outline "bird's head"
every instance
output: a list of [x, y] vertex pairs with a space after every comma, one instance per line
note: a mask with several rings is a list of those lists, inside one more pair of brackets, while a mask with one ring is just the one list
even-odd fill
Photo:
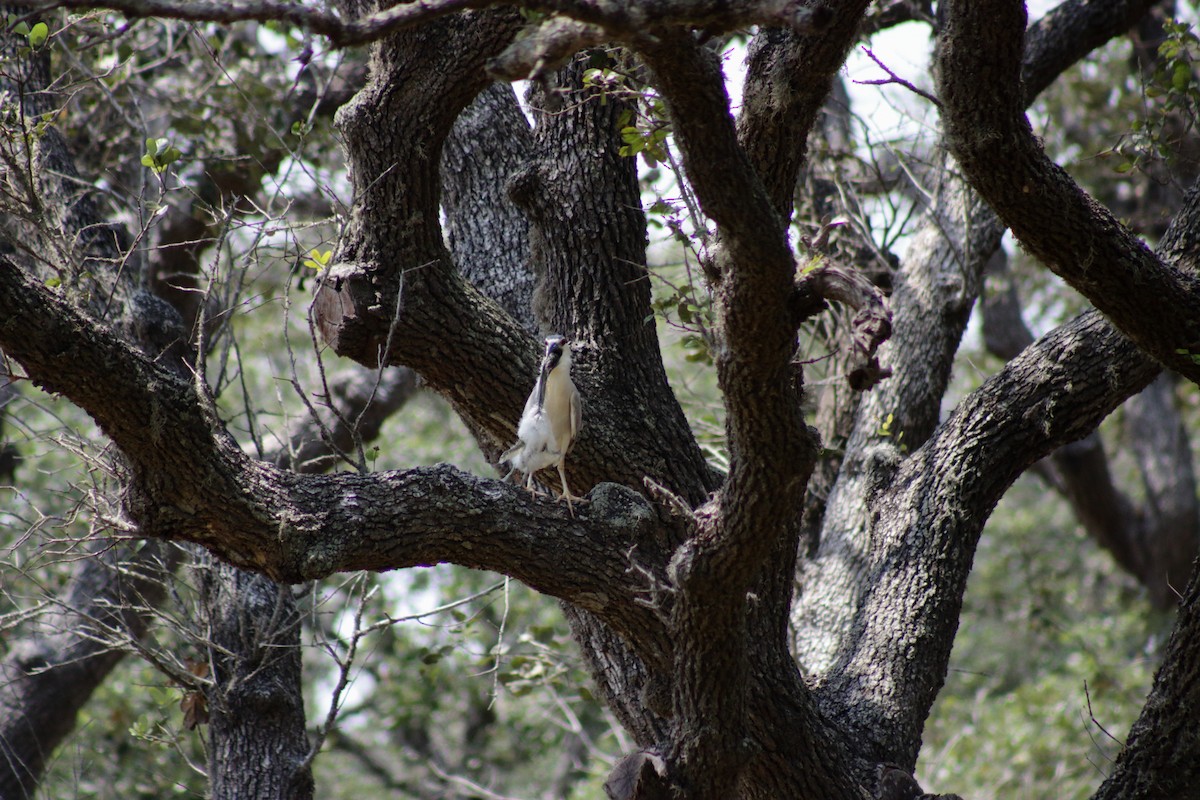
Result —
[[547, 373], [560, 366], [570, 368], [571, 354], [570, 341], [565, 337], [557, 334], [549, 336], [545, 340], [544, 371]]

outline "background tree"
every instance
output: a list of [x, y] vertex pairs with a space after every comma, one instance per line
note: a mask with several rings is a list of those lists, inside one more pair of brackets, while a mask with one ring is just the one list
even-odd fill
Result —
[[[1045, 154], [1023, 111], [1063, 70], [1139, 22], [1152, 3], [1065, 3], [1029, 27], [1018, 3], [939, 3], [936, 15], [907, 4], [553, 4], [508, 6], [235, 3], [108, 2], [134, 19], [187, 19], [193, 28], [12, 4], [5, 58], [5, 242], [0, 272], [0, 341], [7, 373], [71, 400], [115, 446], [101, 458], [83, 446], [90, 482], [80, 521], [98, 555], [59, 569], [62, 597], [49, 616], [13, 608], [22, 636], [3, 654], [4, 794], [30, 793], [78, 710], [126, 651], [135, 649], [182, 687], [187, 724], [207, 723], [206, 774], [217, 796], [311, 796], [313, 760], [327, 741], [408, 793], [487, 792], [475, 753], [487, 753], [490, 705], [468, 699], [459, 747], [397, 727], [393, 745], [414, 750], [427, 769], [409, 783], [334, 724], [353, 669], [371, 590], [350, 584], [332, 593], [332, 617], [287, 588], [343, 573], [448, 563], [500, 572], [558, 601], [594, 688], [632, 743], [605, 786], [613, 797], [909, 797], [929, 711], [944, 684], [980, 532], [1002, 495], [1034, 463], [1076, 505], [1083, 523], [1164, 607], [1177, 597], [1180, 610], [1149, 700], [1097, 796], [1178, 796], [1196, 779], [1196, 581], [1180, 568], [1196, 556], [1195, 483], [1167, 383], [1125, 416], [1140, 439], [1171, 444], [1144, 449], [1145, 501], [1134, 501], [1104, 480], [1104, 454], [1045, 456], [1092, 433], [1106, 416], [1168, 367], [1194, 384], [1197, 376], [1196, 192], [1182, 193], [1152, 251]], [[575, 341], [586, 427], [569, 462], [572, 485], [591, 491], [578, 519], [517, 489], [448, 465], [379, 471], [369, 444], [384, 416], [409, 398], [414, 375], [448, 402], [489, 460], [509, 445], [537, 363], [537, 332], [564, 331]], [[861, 163], [834, 79], [857, 39], [907, 20], [933, 28], [935, 85], [925, 92], [945, 134], [892, 158]], [[230, 322], [261, 272], [286, 318], [295, 290], [271, 255], [278, 232], [326, 214], [330, 247], [289, 234], [282, 259], [312, 273], [311, 354], [285, 336], [282, 370], [308, 413], [292, 430], [266, 431], [245, 362], [250, 332]], [[712, 462], [671, 389], [655, 329], [636, 153], [677, 169], [675, 193], [649, 209], [692, 253], [659, 297], [719, 386], [723, 435]], [[1086, 300], [1080, 313], [1035, 339], [1003, 301], [990, 303], [984, 341], [1009, 361], [942, 413], [957, 349], [1005, 230]], [[303, 618], [339, 663], [326, 721], [305, 735], [297, 645]], [[145, 643], [151, 615], [175, 586], [193, 586], [205, 625], [168, 628], [188, 654], [169, 659]], [[1186, 122], [1192, 41], [1181, 28], [1159, 49], [1176, 118]], [[728, 35], [752, 28], [736, 120], [718, 54]], [[336, 184], [339, 169], [318, 128], [333, 104], [350, 188], [290, 198], [282, 186]], [[600, 735], [603, 718], [570, 701], [565, 749]], [[337, 48], [369, 43], [365, 68], [326, 73], [325, 40]], [[66, 136], [75, 105], [130, 137]], [[299, 54], [300, 72], [281, 81], [270, 32]], [[527, 115], [496, 77], [532, 77]], [[331, 351], [362, 366], [333, 379], [324, 370]], [[221, 92], [236, 95], [251, 124], [231, 124]], [[580, 778], [572, 758], [556, 775], [559, 797]], [[503, 616], [494, 620], [497, 659], [507, 654]], [[114, 90], [106, 80], [118, 66], [137, 75]], [[426, 667], [454, 652], [421, 644]], [[185, 556], [194, 580], [165, 578]], [[1089, 487], [1120, 513], [1098, 513]], [[25, 513], [15, 539], [40, 525]], [[206, 147], [183, 152], [189, 129]]]

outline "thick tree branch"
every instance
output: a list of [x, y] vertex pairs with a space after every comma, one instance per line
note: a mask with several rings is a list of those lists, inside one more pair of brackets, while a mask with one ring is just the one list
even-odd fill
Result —
[[[946, 140], [971, 182], [1031, 253], [1080, 292], [1156, 360], [1200, 383], [1200, 278], [1165, 264], [1045, 155], [1022, 111], [1025, 99], [1020, 82], [1025, 16], [1023, 4], [1008, 0], [950, 3], [939, 41], [936, 71], [941, 97], [945, 105]], [[1146, 308], [1160, 309], [1160, 313], [1145, 315]]]
[[[835, 680], [837, 687], [822, 687], [818, 700], [829, 715], [853, 720], [852, 728], [872, 742], [879, 759], [912, 768], [919, 744], [921, 727], [944, 672], [954, 631], [936, 627], [903, 655], [889, 649], [884, 638], [875, 650], [870, 643], [876, 624], [893, 624], [924, 631], [925, 601], [890, 608], [912, 607], [921, 620], [901, 622], [875, 600], [880, 570], [894, 568], [893, 579], [914, 588], [934, 575], [943, 588], [931, 592], [945, 615], [956, 615], [959, 600], [944, 600], [940, 592], [960, 599], [970, 561], [947, 570], [942, 551], [932, 546], [905, 551], [913, 561], [897, 569], [893, 546], [881, 546], [883, 538], [904, 537], [907, 523], [880, 510], [889, 510], [911, 489], [895, 482], [906, 451], [919, 447], [935, 431], [953, 356], [979, 286], [984, 263], [997, 246], [1003, 227], [983, 202], [963, 186], [954, 172], [945, 170], [927, 227], [910, 247], [892, 298], [896, 336], [884, 346], [885, 364], [896, 369], [892, 378], [865, 396], [837, 483], [830, 494], [817, 557], [803, 566], [803, 595], [797, 604], [797, 651], [817, 681]], [[878, 672], [863, 680], [898, 689], [896, 693], [864, 699], [854, 681], [840, 678], [849, 651], [866, 672], [869, 661]], [[922, 498], [923, 510], [958, 501], [950, 494]], [[908, 680], [915, 662], [937, 680]], [[982, 41], [990, 41], [990, 32], [981, 29]], [[963, 47], [977, 44], [964, 38]], [[1163, 256], [1178, 258], [1164, 248]], [[1109, 36], [1122, 31], [1108, 28]]]
[[[1141, 389], [1156, 373], [1155, 367], [1096, 313], [1067, 324], [1035, 343], [967, 399], [916, 453], [896, 465], [889, 492], [872, 495], [872, 513], [879, 517], [871, 532], [876, 542], [868, 567], [872, 582], [855, 616], [856, 626], [820, 692], [823, 703], [835, 699], [838, 707], [855, 709], [848, 721], [864, 742], [876, 742], [878, 761], [895, 761], [911, 769], [928, 710], [941, 687], [976, 543], [989, 511], [1025, 468], [1061, 445], [1085, 435], [1129, 395]], [[932, 576], [926, 559], [935, 552], [941, 559]], [[877, 448], [876, 459], [896, 459], [896, 455]], [[903, 744], [904, 752], [889, 750]]]
[[[879, 761], [893, 761], [909, 768], [914, 764], [922, 726], [943, 680], [974, 549], [989, 511], [1023, 470], [1058, 447], [1083, 437], [1125, 399], [1144, 388], [1158, 373], [1158, 366], [1095, 311], [1087, 313], [1036, 341], [978, 390], [969, 395], [920, 449], [901, 462], [894, 444], [883, 443], [867, 452], [859, 473], [850, 475], [836, 490], [858, 492], [869, 504], [873, 547], [865, 565], [867, 590], [854, 616], [854, 626], [818, 694], [824, 709], [851, 708], [851, 725], [867, 741], [874, 741]], [[1163, 255], [1200, 252], [1200, 190], [1194, 190], [1161, 243]], [[1181, 259], [1180, 267], [1195, 268], [1191, 259]]]
[[[111, 9], [132, 18], [163, 18], [227, 24], [244, 21], [282, 21], [327, 37], [338, 47], [366, 44], [379, 40], [398, 31], [464, 10], [488, 8], [503, 4], [498, 0], [419, 0], [394, 5], [353, 19], [319, 8], [281, 0], [241, 0], [235, 3], [212, 0], [16, 0], [8, 5], [38, 14], [55, 8], [78, 9]], [[530, 8], [549, 13], [563, 13], [599, 25], [623, 37], [641, 36], [648, 26], [670, 24], [699, 26], [713, 33], [756, 25], [786, 26], [807, 33], [818, 32], [828, 26], [829, 14], [825, 9], [807, 7], [799, 0], [773, 0], [769, 3], [750, 0], [695, 2], [691, 0], [646, 0], [616, 4], [595, 0], [539, 0], [525, 4]]]
[[[1173, 397], [1174, 381], [1165, 373], [1125, 404], [1124, 422], [1127, 440], [1141, 474], [1146, 500], [1139, 503], [1120, 488], [1113, 477], [1099, 430], [1054, 452], [1048, 460], [1035, 465], [1034, 469], [1070, 502], [1079, 521], [1094, 540], [1112, 554], [1117, 563], [1146, 586], [1154, 603], [1165, 610], [1177, 606], [1179, 586], [1184, 586], [1198, 547], [1197, 502], [1191, 449]], [[1005, 360], [1014, 357], [1034, 339], [1022, 320], [1020, 302], [1002, 250], [989, 264], [988, 289], [982, 304], [984, 339], [989, 351]]]
[[1063, 72], [1088, 54], [1114, 37], [1129, 30], [1160, 0], [1107, 0], [1103, 2], [1093, 2], [1089, 0], [1067, 0], [1049, 11], [1042, 17], [1029, 26], [1025, 32], [1022, 76], [1024, 84], [1024, 106], [1028, 105]]
[[[301, 686], [301, 621], [291, 587], [279, 585], [262, 575], [244, 571], [217, 561], [207, 554], [201, 563], [201, 611], [206, 630], [211, 632], [207, 647], [213, 676], [205, 691], [209, 721], [208, 775], [213, 798], [286, 798], [290, 800], [310, 800], [314, 795], [314, 779], [310, 759]], [[257, 766], [247, 770], [248, 760]]]
[[[532, 500], [515, 487], [480, 479], [447, 467], [378, 474], [297, 475], [251, 459], [243, 454], [192, 387], [132, 349], [111, 331], [95, 325], [7, 261], [0, 268], [0, 345], [45, 389], [63, 394], [88, 411], [126, 455], [133, 475], [127, 511], [143, 530], [199, 543], [230, 562], [286, 582], [298, 582], [352, 569], [381, 570], [448, 562], [510, 574], [542, 592], [566, 599], [603, 617], [635, 641], [656, 643], [658, 654], [670, 652], [660, 620], [633, 599], [647, 588], [628, 572], [627, 548], [613, 547], [612, 542], [645, 534], [652, 514], [643, 500], [623, 490], [609, 490], [582, 521], [571, 522], [560, 507]], [[647, 541], [638, 550], [644, 564], [654, 570], [656, 547]]]
[[798, 173], [807, 154], [809, 133], [818, 118], [834, 77], [844, 64], [847, 52], [858, 32], [868, 1], [857, 0], [853, 2], [833, 4], [828, 11], [830, 17], [821, 32], [813, 33], [766, 26], [753, 37], [747, 56], [747, 71], [743, 92], [743, 109], [738, 121], [738, 132], [751, 163], [765, 184], [775, 210], [785, 221], [791, 216]]
[[[724, 339], [715, 360], [727, 411], [727, 438], [731, 455], [730, 474], [715, 503], [701, 510], [700, 534], [674, 557], [671, 572], [679, 591], [671, 621], [682, 655], [676, 660], [674, 693], [675, 735], [668, 763], [694, 797], [732, 797], [745, 764], [737, 752], [747, 733], [748, 687], [753, 686], [750, 635], [754, 637], [755, 663], [789, 669], [765, 679], [792, 687], [802, 716], [817, 718], [807, 694], [786, 654], [783, 634], [798, 536], [796, 512], [816, 454], [815, 440], [801, 419], [797, 377], [790, 363], [796, 340], [790, 298], [795, 267], [778, 213], [737, 139], [720, 69], [713, 55], [679, 32], [655, 31], [656, 42], [638, 44], [670, 109], [688, 177], [707, 216], [717, 224], [717, 261], [722, 274], [716, 301]], [[813, 724], [795, 727], [815, 734], [804, 742], [814, 752], [824, 748]], [[839, 786], [839, 770], [831, 767], [826, 786]], [[754, 592], [758, 603], [748, 605], [747, 593]]]
[[467, 279], [533, 333], [538, 333], [530, 312], [535, 279], [530, 261], [529, 224], [505, 191], [507, 182], [533, 154], [534, 144], [530, 126], [520, 108], [512, 87], [498, 82], [483, 90], [455, 121], [442, 152], [441, 173], [442, 203], [446, 218], [446, 240], [456, 267]]
[[[360, 189], [349, 227], [339, 246], [340, 263], [327, 272], [314, 303], [322, 334], [339, 353], [371, 366], [380, 360], [417, 369], [428, 386], [447, 398], [493, 458], [516, 439], [516, 423], [537, 371], [538, 342], [455, 271], [439, 226], [440, 149], [460, 111], [489, 83], [482, 64], [510, 41], [521, 19], [507, 9], [442, 20], [379, 42], [372, 54], [372, 73], [364, 91], [338, 113], [353, 175]], [[661, 431], [681, 429], [660, 418], [675, 405], [662, 382], [648, 414], [630, 415], [615, 404], [611, 427], [585, 424], [566, 467], [573, 487], [585, 489], [607, 479], [638, 487], [647, 475], [685, 496], [700, 498], [715, 482], [700, 458], [666, 459], [652, 446]], [[587, 408], [608, 391], [606, 360], [622, 358], [621, 351], [599, 352], [606, 343], [582, 341], [575, 372]], [[604, 303], [587, 297], [590, 313], [603, 314]], [[591, 242], [604, 238], [599, 230], [584, 235]], [[431, 92], [444, 102], [428, 104]], [[598, 287], [608, 298], [612, 284]]]

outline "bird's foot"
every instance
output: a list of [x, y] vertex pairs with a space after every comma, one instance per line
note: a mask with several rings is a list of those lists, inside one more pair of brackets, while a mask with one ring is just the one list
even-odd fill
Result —
[[591, 502], [585, 498], [574, 495], [568, 491], [561, 494], [557, 498], [559, 502], [565, 501], [567, 503], [569, 512], [572, 518], [575, 518], [574, 509], [574, 504], [584, 505]]

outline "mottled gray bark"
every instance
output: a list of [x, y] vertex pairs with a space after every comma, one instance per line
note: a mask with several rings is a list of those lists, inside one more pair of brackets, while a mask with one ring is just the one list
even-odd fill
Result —
[[446, 215], [446, 240], [457, 269], [477, 288], [498, 303], [511, 316], [533, 333], [537, 328], [531, 311], [535, 276], [530, 259], [529, 223], [508, 195], [508, 182], [533, 155], [534, 144], [529, 122], [525, 119], [510, 84], [496, 83], [483, 90], [455, 121], [444, 147], [441, 165], [442, 205]]
[[202, 557], [196, 565], [200, 578], [202, 619], [210, 637], [208, 655], [212, 680], [205, 692], [209, 720], [208, 775], [213, 799], [258, 798], [265, 800], [302, 800], [313, 797], [314, 787], [300, 681], [301, 677], [300, 638], [301, 621], [291, 589], [261, 576]]

